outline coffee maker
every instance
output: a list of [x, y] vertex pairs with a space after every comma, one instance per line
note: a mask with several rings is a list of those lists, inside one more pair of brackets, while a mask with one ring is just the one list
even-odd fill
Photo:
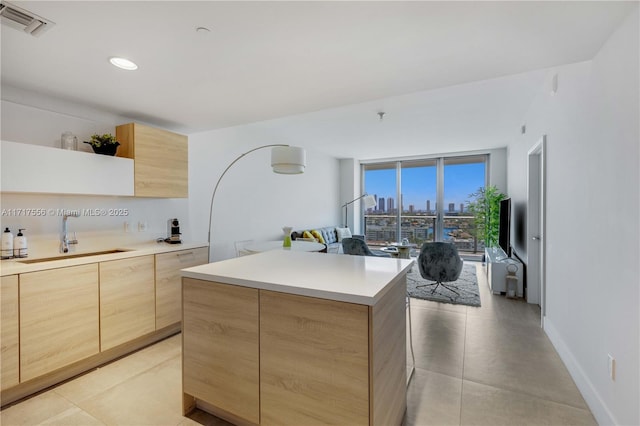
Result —
[[171, 244], [181, 244], [181, 235], [180, 231], [179, 222], [177, 218], [173, 218], [168, 220], [168, 236], [164, 241]]

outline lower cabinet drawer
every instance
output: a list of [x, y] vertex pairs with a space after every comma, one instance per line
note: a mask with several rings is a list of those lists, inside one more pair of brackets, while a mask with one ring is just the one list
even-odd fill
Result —
[[58, 269], [20, 274], [20, 358], [21, 382], [27, 381], [95, 354], [99, 352], [98, 263]]
[[208, 248], [198, 248], [195, 249], [166, 253], [156, 255], [156, 328], [159, 329], [181, 321], [182, 317], [181, 280], [180, 270], [186, 268], [208, 263]]
[[0, 389], [6, 389], [19, 384], [19, 327], [18, 314], [19, 310], [18, 306], [19, 302], [18, 293], [18, 275], [2, 276], [0, 282], [0, 347], [1, 351], [0, 372]]
[[154, 271], [154, 255], [137, 257], [100, 263], [100, 307], [101, 351], [106, 350], [127, 342], [148, 333], [155, 331], [155, 294]]

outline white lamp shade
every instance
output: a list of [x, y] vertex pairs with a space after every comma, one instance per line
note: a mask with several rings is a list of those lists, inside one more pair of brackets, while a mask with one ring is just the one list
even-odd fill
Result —
[[275, 173], [284, 174], [300, 174], [304, 172], [306, 165], [306, 151], [303, 149], [298, 147], [284, 146], [273, 147], [271, 153], [271, 165]]
[[365, 208], [371, 208], [376, 206], [376, 202], [374, 196], [372, 195], [367, 195], [363, 197], [363, 200]]

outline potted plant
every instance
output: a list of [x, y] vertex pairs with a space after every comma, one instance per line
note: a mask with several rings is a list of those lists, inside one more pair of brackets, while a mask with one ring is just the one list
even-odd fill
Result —
[[90, 141], [85, 141], [83, 142], [91, 145], [95, 153], [99, 154], [115, 156], [117, 149], [120, 144], [111, 133], [107, 133], [102, 135], [97, 134], [93, 134]]
[[469, 195], [470, 201], [467, 202], [468, 211], [474, 215], [474, 223], [475, 227], [474, 232], [476, 241], [484, 241], [486, 247], [493, 247], [497, 245], [499, 236], [500, 206], [500, 201], [504, 199], [506, 195], [500, 192], [496, 186], [489, 186], [487, 187], [481, 187], [475, 192]]

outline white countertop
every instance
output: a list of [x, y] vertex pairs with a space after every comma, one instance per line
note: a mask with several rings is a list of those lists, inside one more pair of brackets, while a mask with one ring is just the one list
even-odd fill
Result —
[[[24, 261], [36, 260], [31, 258], [2, 260], [0, 264], [0, 275], [2, 276], [18, 274], [80, 265], [115, 260], [130, 258], [140, 256], [157, 254], [175, 251], [194, 249], [208, 246], [207, 242], [173, 244], [163, 243], [150, 242], [139, 244], [132, 244], [91, 251], [92, 252], [111, 250], [125, 250], [123, 252], [78, 257], [56, 260], [51, 260], [34, 263], [20, 263]], [[81, 252], [72, 252], [67, 255], [81, 254]], [[58, 256], [64, 256], [62, 253]]]
[[413, 263], [411, 259], [395, 259], [382, 257], [360, 256], [275, 250], [202, 265], [181, 270], [184, 277], [280, 292], [373, 306], [389, 289], [396, 279], [409, 271]]
[[281, 250], [300, 251], [317, 252], [326, 248], [326, 246], [317, 242], [299, 241], [291, 241], [291, 247], [285, 248], [281, 239], [277, 241], [272, 241], [258, 242], [246, 245], [244, 249], [250, 252], [257, 253], [272, 250]]

